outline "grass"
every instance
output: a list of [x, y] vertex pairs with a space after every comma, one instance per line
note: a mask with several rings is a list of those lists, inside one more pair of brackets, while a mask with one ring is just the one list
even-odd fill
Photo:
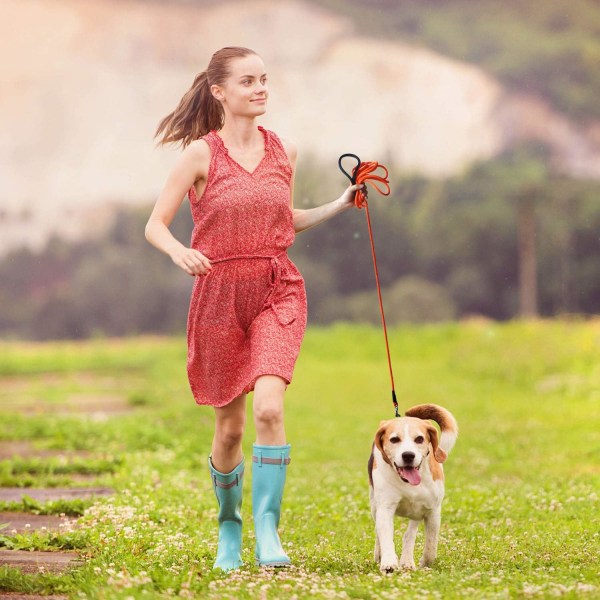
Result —
[[[185, 341], [181, 338], [99, 339], [84, 343], [0, 344], [0, 440], [31, 440], [41, 448], [89, 451], [67, 468], [54, 458], [12, 460], [0, 462], [0, 474], [14, 485], [36, 485], [73, 472], [97, 474], [103, 485], [112, 485], [118, 492], [111, 498], [40, 504], [30, 500], [0, 508], [81, 515], [77, 531], [13, 536], [0, 529], [0, 545], [29, 549], [78, 549], [87, 564], [71, 574], [24, 576], [9, 568], [0, 568], [0, 589], [99, 598], [357, 598], [372, 599], [401, 597], [444, 598], [600, 597], [597, 562], [600, 551], [600, 429], [598, 405], [600, 398], [600, 321], [558, 321], [500, 324], [477, 320], [469, 323], [399, 328], [390, 332], [395, 378], [401, 411], [417, 403], [436, 402], [453, 411], [462, 431], [446, 466], [447, 482], [438, 559], [434, 567], [412, 573], [381, 574], [372, 559], [373, 525], [369, 512], [366, 464], [377, 423], [393, 415], [381, 330], [349, 325], [309, 329], [286, 400], [286, 430], [292, 448], [280, 532], [295, 567], [283, 572], [262, 572], [253, 565], [250, 476], [244, 490], [244, 569], [228, 575], [211, 571], [216, 549], [216, 504], [206, 467], [213, 426], [212, 409], [193, 404], [185, 376]], [[81, 392], [120, 394], [133, 411], [99, 421], [80, 415], [50, 411], [22, 415], [14, 407], [34, 401], [59, 406]], [[249, 401], [244, 450], [248, 460], [254, 435]], [[398, 545], [406, 522], [396, 519]], [[417, 558], [422, 550], [422, 530], [417, 541]], [[46, 400], [43, 381], [50, 391]]]

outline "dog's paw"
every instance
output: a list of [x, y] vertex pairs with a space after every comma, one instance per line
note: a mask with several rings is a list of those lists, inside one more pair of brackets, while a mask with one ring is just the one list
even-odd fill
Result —
[[420, 561], [419, 563], [419, 567], [422, 568], [427, 568], [432, 566], [435, 561], [435, 556], [431, 557], [427, 557], [423, 556]]
[[416, 570], [416, 566], [414, 562], [415, 561], [407, 560], [402, 560], [399, 564], [399, 568], [403, 570], [411, 571], [415, 571]]
[[398, 570], [398, 561], [397, 557], [389, 557], [391, 558], [382, 559], [379, 566], [381, 573], [391, 573]]

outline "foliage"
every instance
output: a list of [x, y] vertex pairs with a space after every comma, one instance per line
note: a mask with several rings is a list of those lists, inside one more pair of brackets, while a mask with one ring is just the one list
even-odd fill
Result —
[[363, 0], [312, 0], [318, 4], [333, 9], [354, 19], [362, 32], [431, 47], [442, 54], [479, 65], [496, 76], [514, 91], [538, 94], [562, 111], [577, 120], [600, 119], [600, 105], [597, 100], [600, 95], [600, 7], [595, 0], [477, 0], [370, 0], [367, 7]]
[[[600, 305], [600, 237], [600, 183], [565, 178], [548, 171], [543, 148], [519, 147], [493, 161], [477, 164], [460, 176], [440, 181], [391, 173], [393, 195], [386, 199], [372, 192], [370, 202], [384, 305], [389, 307], [391, 322], [434, 320], [477, 314], [507, 320], [518, 313], [517, 206], [524, 201], [533, 201], [536, 206], [539, 302], [542, 315], [597, 312]], [[142, 231], [150, 209], [121, 209], [105, 237], [73, 244], [55, 239], [39, 254], [23, 250], [13, 253], [0, 262], [0, 335], [44, 339], [177, 332], [185, 329], [192, 279], [146, 242]], [[311, 322], [324, 323], [345, 319], [379, 322], [374, 275], [364, 211], [354, 210], [298, 235], [289, 253], [305, 277]], [[341, 193], [340, 179], [309, 159], [299, 167], [296, 188], [297, 208], [310, 208], [315, 197], [320, 203]], [[189, 239], [192, 226], [189, 211], [182, 209], [171, 227], [176, 237], [185, 243]]]
[[[388, 325], [404, 323], [423, 323], [453, 320], [455, 313], [455, 308], [452, 300], [446, 290], [441, 286], [415, 276], [400, 277], [392, 286], [382, 290], [382, 296], [385, 300], [385, 318]], [[349, 321], [360, 323], [378, 324], [382, 322], [376, 290], [353, 293], [346, 302], [340, 302], [339, 298], [332, 296], [321, 303], [319, 311], [315, 316], [316, 320], [322, 322]]]
[[[480, 314], [504, 320], [518, 313], [518, 292], [517, 207], [524, 199], [535, 202], [538, 225], [537, 245], [539, 262], [538, 285], [542, 315], [597, 312], [600, 305], [598, 260], [600, 256], [600, 240], [597, 233], [600, 227], [600, 184], [561, 177], [547, 172], [543, 151], [537, 148], [519, 148], [492, 161], [478, 164], [461, 176], [442, 181], [391, 174], [393, 195], [387, 200], [372, 193], [370, 203], [381, 284], [387, 289], [401, 278], [411, 275], [442, 286], [459, 315]], [[364, 214], [357, 211], [300, 235], [291, 254], [305, 275], [312, 315], [321, 323], [333, 320], [332, 310], [338, 305], [341, 314], [349, 317], [345, 303], [352, 302], [351, 294], [375, 290], [372, 262]], [[391, 300], [388, 292], [383, 298], [384, 306]]]
[[[184, 308], [191, 290], [191, 278], [172, 266], [168, 258], [152, 251], [145, 239], [143, 230], [148, 210], [122, 208], [117, 212], [113, 225], [105, 236], [94, 240], [72, 243], [54, 238], [40, 254], [23, 249], [6, 257], [0, 266], [0, 278], [4, 281], [0, 296], [0, 328], [4, 333], [41, 339], [62, 338], [79, 339], [99, 334], [126, 335], [146, 331], [152, 331], [161, 333], [182, 331], [185, 326]], [[172, 225], [173, 233], [182, 239], [189, 238], [191, 223], [182, 212]]]
[[[0, 590], [78, 595], [90, 598], [196, 597], [201, 598], [433, 598], [594, 598], [600, 592], [597, 579], [600, 436], [593, 414], [600, 390], [599, 352], [600, 323], [596, 321], [498, 323], [475, 319], [468, 323], [390, 328], [390, 341], [401, 411], [421, 402], [437, 402], [454, 412], [462, 432], [444, 467], [447, 479], [438, 560], [432, 569], [382, 576], [372, 559], [374, 532], [368, 505], [367, 461], [378, 422], [393, 415], [380, 328], [344, 325], [309, 329], [286, 400], [286, 431], [293, 450], [284, 497], [280, 532], [295, 566], [286, 572], [264, 572], [254, 566], [250, 468], [244, 490], [244, 569], [229, 576], [212, 571], [217, 542], [216, 504], [206, 464], [213, 433], [212, 409], [194, 405], [185, 375], [185, 338], [148, 338], [3, 345], [0, 360], [16, 367], [0, 379], [1, 439], [32, 439], [42, 447], [72, 447], [72, 440], [85, 440], [85, 446], [120, 457], [110, 477], [115, 496], [75, 503], [80, 527], [69, 534], [41, 533], [14, 536], [3, 530], [0, 544], [25, 549], [76, 548], [87, 564], [67, 575], [19, 575], [9, 568], [0, 569]], [[67, 417], [13, 413], [7, 406], [18, 378], [21, 399], [39, 395], [28, 362], [39, 365], [40, 374], [52, 374], [58, 393], [51, 405], [67, 401], [73, 385], [64, 357], [69, 354], [75, 372], [85, 356], [88, 390], [104, 391], [105, 360], [127, 395], [152, 387], [163, 402], [135, 408], [132, 413], [103, 421]], [[255, 434], [249, 401], [243, 453], [248, 461]], [[396, 542], [398, 546], [406, 521], [396, 519]], [[131, 371], [129, 356], [138, 354], [138, 371]], [[38, 512], [43, 508], [32, 502], [18, 508]], [[422, 530], [417, 539], [417, 557], [423, 550]], [[67, 512], [66, 504], [49, 512]]]

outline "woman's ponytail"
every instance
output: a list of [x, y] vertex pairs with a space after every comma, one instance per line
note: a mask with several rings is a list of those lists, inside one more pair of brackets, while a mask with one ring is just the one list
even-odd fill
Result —
[[212, 94], [210, 89], [211, 85], [221, 85], [228, 75], [228, 62], [234, 58], [239, 58], [256, 53], [248, 48], [236, 47], [226, 47], [216, 52], [213, 56], [207, 69], [196, 76], [190, 89], [185, 93], [176, 109], [160, 121], [154, 137], [163, 134], [157, 145], [162, 145], [180, 141], [183, 147], [212, 130], [220, 130], [224, 123], [224, 112], [221, 104]]

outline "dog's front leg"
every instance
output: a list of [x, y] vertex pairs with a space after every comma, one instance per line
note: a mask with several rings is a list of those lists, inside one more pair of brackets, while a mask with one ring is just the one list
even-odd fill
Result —
[[414, 560], [414, 548], [419, 522], [415, 520], [410, 520], [407, 529], [403, 538], [403, 543], [401, 556], [399, 566], [403, 569], [415, 570], [416, 566]]
[[424, 552], [420, 562], [420, 567], [426, 567], [431, 565], [435, 561], [437, 553], [438, 537], [441, 520], [441, 507], [438, 507], [429, 515], [425, 517], [425, 535]]
[[381, 572], [392, 572], [398, 568], [398, 558], [395, 551], [394, 540], [394, 521], [395, 507], [390, 506], [381, 505], [377, 507], [376, 516], [376, 534], [380, 549], [381, 554], [380, 565]]

